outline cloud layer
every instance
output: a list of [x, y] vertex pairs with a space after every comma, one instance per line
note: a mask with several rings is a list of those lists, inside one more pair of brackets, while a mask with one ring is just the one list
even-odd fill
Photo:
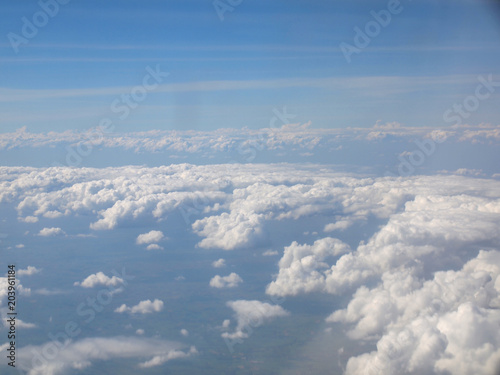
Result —
[[170, 360], [181, 358], [185, 358], [197, 353], [194, 347], [185, 352], [181, 350], [182, 345], [171, 341], [133, 337], [121, 337], [99, 338], [87, 338], [76, 341], [58, 342], [52, 341], [39, 346], [26, 346], [18, 349], [18, 360], [20, 368], [30, 375], [61, 375], [71, 371], [80, 370], [90, 367], [94, 361], [124, 358], [135, 358], [139, 360], [150, 357], [148, 361], [137, 363], [138, 370], [142, 368], [157, 366]]
[[[197, 246], [203, 249], [253, 251], [253, 246], [265, 245], [270, 236], [266, 229], [275, 224], [320, 217], [324, 219], [314, 236], [295, 238], [296, 233], [290, 233], [275, 275], [270, 277], [266, 292], [270, 295], [283, 297], [312, 293], [324, 293], [326, 298], [352, 296], [346, 304], [326, 317], [327, 323], [341, 323], [349, 339], [373, 344], [365, 353], [351, 358], [346, 363], [347, 374], [400, 373], [423, 374], [447, 371], [459, 374], [492, 374], [498, 364], [499, 285], [500, 207], [500, 182], [493, 179], [472, 178], [467, 174], [401, 177], [378, 177], [341, 173], [324, 166], [314, 165], [199, 165], [180, 164], [156, 168], [136, 167], [93, 169], [2, 167], [0, 177], [0, 202], [10, 202], [16, 209], [22, 226], [42, 228], [60, 228], [49, 224], [55, 219], [63, 232], [71, 233], [63, 224], [77, 214], [89, 218], [88, 230], [96, 232], [127, 226], [132, 222], [147, 228], [151, 221], [163, 221], [173, 214], [185, 221], [187, 231], [199, 237]], [[225, 322], [222, 337], [231, 340], [247, 338], [251, 329], [271, 319], [290, 314], [280, 306], [253, 300], [228, 301], [237, 323], [233, 330]], [[161, 311], [164, 302], [147, 300], [131, 307], [123, 304], [116, 312], [144, 314]], [[153, 245], [170, 233], [152, 230], [130, 239], [144, 245]], [[232, 287], [242, 281], [235, 272], [226, 276], [217, 275], [209, 283], [214, 287]], [[81, 286], [107, 285], [118, 281], [97, 272], [82, 281]], [[376, 222], [368, 235], [358, 243], [348, 238], [370, 223]], [[164, 353], [147, 364], [160, 363], [169, 356]], [[214, 262], [213, 267], [225, 264], [221, 260]]]
[[[443, 130], [438, 130], [434, 127], [405, 127], [397, 123], [388, 123], [384, 125], [377, 122], [373, 127], [352, 128], [315, 129], [309, 127], [309, 123], [303, 125], [289, 124], [276, 128], [250, 129], [220, 129], [212, 131], [184, 131], [174, 130], [168, 131], [156, 130], [116, 134], [104, 134], [95, 129], [84, 132], [73, 130], [63, 132], [31, 133], [24, 127], [13, 132], [0, 134], [0, 150], [8, 150], [16, 148], [38, 148], [70, 145], [76, 150], [82, 144], [87, 144], [93, 147], [132, 150], [136, 153], [149, 152], [149, 153], [162, 152], [197, 154], [207, 156], [222, 152], [239, 152], [244, 162], [261, 150], [279, 150], [285, 147], [294, 147], [299, 150], [309, 151], [317, 148], [322, 151], [333, 150], [346, 141], [374, 141], [390, 138], [402, 140], [410, 138], [438, 138], [456, 142], [474, 142], [486, 143], [492, 141], [500, 141], [500, 126], [491, 124], [450, 126]], [[88, 136], [95, 133], [103, 137]]]

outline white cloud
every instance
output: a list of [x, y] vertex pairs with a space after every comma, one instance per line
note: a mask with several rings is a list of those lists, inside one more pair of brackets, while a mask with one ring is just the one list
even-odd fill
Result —
[[146, 248], [146, 250], [163, 250], [163, 247], [158, 245], [159, 244], [149, 244]]
[[23, 221], [27, 223], [35, 223], [39, 221], [38, 217], [34, 216], [28, 216], [24, 218], [19, 218]]
[[160, 241], [164, 238], [164, 235], [161, 231], [155, 230], [150, 231], [150, 232], [139, 235], [136, 240], [136, 243], [140, 245], [141, 244], [147, 244], [156, 243]]
[[233, 211], [229, 214], [224, 212], [219, 216], [212, 216], [196, 221], [192, 226], [194, 231], [199, 235], [205, 238], [198, 245], [203, 248], [220, 248], [224, 250], [231, 250], [237, 248], [246, 247], [252, 244], [262, 236], [262, 226], [264, 218], [264, 214], [248, 213], [245, 212], [235, 213]]
[[40, 272], [41, 270], [33, 266], [28, 266], [27, 269], [21, 269], [17, 271], [17, 274], [18, 276], [29, 275], [27, 276], [32, 275]]
[[61, 228], [57, 227], [53, 227], [49, 228], [44, 228], [40, 230], [39, 235], [40, 236], [49, 236], [64, 235], [65, 233]]
[[23, 244], [18, 244], [14, 247], [19, 248], [23, 248], [26, 246]]
[[[32, 216], [42, 216], [51, 211], [58, 211], [66, 216], [81, 214], [95, 219], [90, 226], [93, 230], [111, 230], [124, 221], [140, 221], [147, 218], [161, 221], [174, 211], [184, 214], [188, 224], [192, 224], [193, 232], [201, 237], [198, 246], [205, 248], [217, 248], [228, 250], [248, 247], [266, 238], [265, 222], [300, 218], [320, 214], [329, 215], [335, 212], [336, 222], [326, 226], [326, 230], [346, 228], [349, 222], [361, 222], [372, 216], [382, 220], [388, 218], [416, 195], [438, 194], [448, 194], [447, 187], [457, 195], [481, 183], [464, 177], [459, 183], [456, 176], [435, 176], [401, 179], [373, 178], [358, 178], [322, 169], [318, 173], [318, 166], [260, 165], [212, 165], [208, 166], [174, 165], [156, 168], [130, 167], [99, 169], [72, 169], [55, 167], [43, 170], [22, 167], [9, 172], [13, 181], [0, 187], [0, 200], [9, 199], [16, 203], [19, 217]], [[139, 235], [136, 241], [150, 245], [164, 234], [158, 230]], [[478, 193], [490, 189], [491, 180], [483, 187], [479, 187]], [[55, 230], [43, 230], [51, 235]]]
[[[62, 375], [69, 372], [80, 371], [91, 366], [94, 361], [103, 361], [122, 358], [134, 358], [138, 360], [145, 358], [152, 358], [146, 362], [138, 363], [139, 367], [148, 367], [178, 358], [185, 358], [196, 353], [196, 349], [192, 347], [186, 352], [181, 351], [182, 345], [169, 341], [136, 337], [114, 337], [110, 338], [87, 338], [76, 341], [68, 341], [64, 344], [52, 341], [40, 346], [26, 346], [18, 349], [17, 355], [20, 369], [26, 371], [28, 375]], [[58, 359], [53, 361], [53, 357], [47, 358], [44, 353], [56, 354]], [[166, 359], [161, 361], [158, 359]]]
[[[430, 181], [425, 177], [421, 177], [403, 180], [399, 188], [396, 184], [381, 201], [394, 202], [394, 198], [406, 193], [410, 197], [399, 211], [388, 215], [388, 222], [366, 242], [360, 243], [355, 252], [349, 252], [341, 257], [335, 262], [323, 262], [316, 264], [316, 257], [312, 254], [297, 255], [296, 268], [280, 262], [280, 272], [277, 278], [268, 288], [268, 293], [280, 295], [303, 293], [313, 290], [339, 294], [359, 285], [368, 280], [378, 278], [386, 271], [399, 266], [420, 262], [424, 268], [423, 272], [456, 267], [475, 254], [477, 245], [486, 241], [492, 246], [500, 240], [500, 234], [497, 229], [500, 222], [500, 205], [495, 188], [496, 183], [492, 180], [478, 180], [439, 176], [429, 179], [442, 182], [439, 187], [424, 186]], [[353, 207], [361, 208], [357, 202], [368, 190], [363, 190], [362, 195], [354, 194], [349, 200]], [[379, 186], [385, 186], [390, 180], [379, 179], [373, 193], [378, 195]], [[460, 252], [454, 251], [458, 247], [464, 250]], [[378, 197], [374, 200], [378, 206]], [[284, 254], [283, 263], [287, 259]], [[359, 211], [354, 214], [359, 217]]]
[[137, 329], [136, 332], [137, 335], [144, 335], [145, 331], [144, 329]]
[[134, 314], [147, 314], [155, 312], [159, 312], [163, 310], [164, 304], [162, 300], [156, 299], [153, 301], [149, 300], [140, 301], [137, 305], [130, 307], [124, 304], [114, 310], [115, 312], [120, 313], [128, 312]]
[[219, 275], [214, 276], [210, 281], [209, 285], [212, 287], [217, 288], [231, 288], [236, 287], [243, 281], [240, 276], [233, 272], [230, 275], [222, 277]]
[[225, 259], [221, 258], [217, 260], [213, 262], [212, 261], [212, 266], [215, 268], [221, 268], [226, 266]]
[[300, 245], [296, 242], [285, 248], [284, 254], [279, 263], [280, 270], [276, 280], [269, 284], [266, 290], [267, 293], [273, 295], [294, 295], [300, 293], [305, 293], [315, 291], [323, 291], [326, 286], [326, 272], [329, 268], [329, 264], [324, 262], [327, 258], [336, 256], [348, 252], [350, 249], [348, 245], [337, 239], [327, 237], [326, 238], [315, 241], [313, 245]]
[[324, 228], [325, 233], [326, 232], [330, 232], [338, 230], [342, 231], [348, 228], [353, 225], [355, 221], [353, 216], [346, 218], [340, 218], [334, 223], [327, 224]]
[[98, 273], [90, 275], [81, 282], [75, 282], [74, 285], [76, 286], [80, 286], [84, 288], [92, 288], [98, 285], [111, 286], [116, 286], [124, 283], [124, 280], [116, 276], [108, 277], [102, 272], [98, 272]]
[[354, 375], [368, 374], [437, 373], [449, 373], [461, 375], [472, 374], [494, 374], [500, 363], [500, 336], [497, 331], [500, 320], [500, 251], [481, 251], [478, 256], [465, 264], [460, 271], [437, 271], [433, 278], [426, 281], [417, 277], [417, 270], [404, 268], [388, 271], [383, 274], [381, 284], [371, 290], [366, 287], [359, 288], [346, 309], [336, 311], [327, 320], [333, 322], [340, 322], [352, 325], [347, 335], [356, 340], [378, 339], [377, 350], [349, 359], [345, 374]]
[[[290, 312], [288, 312], [278, 305], [272, 305], [266, 302], [262, 302], [255, 300], [237, 300], [228, 302], [225, 304], [234, 311], [237, 324], [234, 333], [222, 332], [222, 338], [233, 339], [239, 339], [248, 337], [249, 331], [275, 318], [288, 316]], [[226, 319], [223, 324], [224, 329], [228, 327], [230, 323], [224, 324], [228, 321]]]
[[188, 330], [184, 329], [181, 329], [180, 331], [181, 335], [185, 337], [189, 336], [189, 334]]
[[[37, 326], [37, 325], [33, 323], [29, 323], [25, 322], [20, 319], [16, 319], [16, 328], [22, 328], [27, 329], [36, 328]], [[4, 325], [7, 329], [8, 328], [8, 324], [6, 323], [4, 323]]]

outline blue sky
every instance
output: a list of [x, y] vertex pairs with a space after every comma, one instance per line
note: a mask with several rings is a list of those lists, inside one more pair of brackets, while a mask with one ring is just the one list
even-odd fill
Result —
[[[17, 54], [9, 41], [9, 32], [22, 36], [23, 16], [31, 21], [41, 9], [37, 1], [3, 2], [0, 6], [4, 19], [0, 27], [3, 38], [0, 47], [0, 106], [2, 131], [12, 131], [24, 125], [34, 132], [95, 128], [103, 117], [113, 115], [110, 105], [143, 81], [148, 65], [169, 73], [158, 89], [148, 91], [147, 96], [116, 128], [116, 132], [158, 129], [178, 129], [257, 128], [268, 127], [273, 109], [286, 106], [297, 122], [311, 121], [315, 128], [370, 127], [378, 120], [389, 122], [396, 121], [408, 126], [445, 126], [443, 112], [475, 91], [478, 76], [497, 75], [500, 52], [500, 13], [492, 1], [400, 1], [398, 14], [392, 14], [390, 22], [371, 38], [369, 44], [347, 62], [339, 47], [342, 42], [354, 45], [355, 27], [363, 30], [373, 19], [371, 11], [379, 12], [388, 8], [388, 1], [242, 1], [220, 19], [212, 1], [109, 1], [105, 2], [73, 0], [59, 8], [27, 43], [19, 45]], [[467, 119], [470, 124], [497, 123], [497, 92]]]

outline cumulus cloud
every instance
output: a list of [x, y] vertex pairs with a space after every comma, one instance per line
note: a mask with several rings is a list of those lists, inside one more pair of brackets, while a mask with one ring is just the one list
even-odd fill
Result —
[[21, 269], [17, 271], [17, 274], [18, 276], [29, 275], [27, 276], [32, 275], [40, 272], [41, 270], [33, 266], [29, 266], [25, 269]]
[[189, 334], [188, 330], [184, 329], [181, 329], [180, 331], [181, 335], [185, 337], [189, 336]]
[[81, 282], [75, 282], [74, 285], [76, 286], [80, 286], [84, 288], [92, 288], [99, 285], [110, 286], [116, 286], [124, 283], [123, 279], [116, 276], [108, 277], [102, 272], [98, 272], [98, 273], [90, 275]]
[[[277, 279], [268, 288], [268, 293], [279, 295], [294, 294], [314, 290], [337, 294], [358, 286], [367, 281], [377, 279], [387, 270], [417, 262], [422, 265], [422, 272], [428, 274], [440, 269], [452, 268], [462, 264], [464, 260], [475, 254], [477, 245], [485, 241], [494, 247], [500, 240], [500, 235], [496, 229], [500, 223], [500, 202], [493, 190], [496, 182], [489, 180], [482, 181], [440, 176], [431, 179], [439, 180], [444, 184], [437, 188], [424, 187], [427, 178], [421, 177], [404, 181], [406, 193], [414, 192], [401, 208], [389, 215], [387, 223], [366, 242], [360, 243], [355, 252], [347, 252], [334, 262], [315, 263], [316, 257], [308, 253], [296, 255], [306, 265], [300, 265], [300, 273], [285, 261], [289, 257], [283, 256]], [[390, 191], [385, 201], [392, 200]], [[386, 181], [382, 180], [378, 184], [385, 185]], [[350, 201], [359, 199], [355, 195]], [[455, 251], [458, 247], [462, 248], [460, 252]], [[397, 195], [405, 194], [398, 190]]]
[[61, 228], [57, 227], [53, 227], [49, 228], [44, 228], [40, 230], [39, 235], [40, 236], [44, 236], [46, 237], [51, 236], [64, 235], [65, 233]]
[[[255, 300], [238, 300], [226, 302], [226, 305], [234, 311], [237, 324], [233, 333], [226, 332], [222, 333], [222, 337], [228, 339], [238, 339], [247, 338], [251, 330], [275, 318], [288, 316], [290, 313], [278, 305], [273, 305], [268, 303]], [[224, 329], [228, 327], [229, 323], [226, 324], [227, 320], [225, 320], [223, 324]]]
[[260, 238], [263, 234], [262, 227], [264, 215], [250, 212], [246, 212], [234, 213], [233, 211], [230, 213], [223, 213], [218, 216], [212, 216], [198, 220], [193, 225], [193, 229], [199, 236], [206, 237], [198, 245], [203, 248], [220, 248], [224, 250], [231, 250], [237, 248], [246, 247], [250, 245]]
[[[0, 185], [0, 200], [10, 200], [16, 203], [19, 217], [34, 216], [43, 216], [52, 211], [60, 212], [66, 216], [81, 214], [93, 218], [90, 228], [94, 230], [111, 230], [125, 221], [139, 221], [145, 219], [162, 220], [174, 212], [180, 213], [199, 237], [198, 247], [230, 250], [249, 247], [267, 238], [265, 222], [295, 219], [317, 215], [335, 215], [336, 222], [326, 226], [326, 230], [346, 228], [349, 220], [359, 222], [365, 221], [368, 217], [388, 218], [416, 195], [421, 194], [448, 192], [434, 185], [453, 186], [452, 190], [458, 190], [459, 183], [451, 180], [456, 176], [431, 176], [404, 180], [381, 178], [359, 178], [322, 169], [319, 173], [318, 166], [249, 165], [212, 165], [208, 166], [174, 165], [155, 168], [129, 167], [98, 169], [72, 169], [56, 167], [42, 170], [26, 168], [9, 169], [11, 183]], [[142, 244], [153, 245], [163, 234], [159, 230], [139, 235], [136, 241]], [[472, 184], [469, 179], [465, 178], [461, 191]]]
[[[18, 348], [18, 357], [19, 367], [29, 375], [62, 375], [69, 372], [80, 371], [91, 366], [94, 361], [103, 361], [121, 358], [125, 359], [134, 358], [138, 360], [145, 358], [152, 358], [147, 361], [138, 363], [138, 367], [150, 367], [164, 363], [169, 360], [180, 358], [186, 358], [196, 353], [196, 348], [192, 347], [186, 352], [181, 350], [182, 344], [164, 340], [133, 337], [112, 337], [110, 338], [87, 338], [80, 340], [63, 342], [52, 341], [40, 346], [29, 346]], [[56, 353], [57, 360], [48, 357], [43, 353]]]
[[150, 231], [150, 232], [139, 235], [136, 240], [136, 243], [140, 245], [141, 244], [147, 244], [156, 243], [160, 241], [164, 238], [164, 235], [161, 231], [155, 230]]
[[120, 313], [124, 313], [126, 312], [134, 314], [147, 314], [155, 312], [159, 312], [163, 310], [164, 304], [162, 300], [156, 299], [153, 301], [149, 300], [140, 301], [137, 305], [130, 307], [124, 304], [114, 310], [115, 312]]
[[268, 285], [266, 292], [272, 295], [293, 295], [315, 291], [323, 291], [326, 286], [326, 271], [330, 266], [324, 261], [330, 257], [334, 257], [350, 251], [349, 246], [338, 239], [328, 237], [316, 241], [311, 245], [300, 245], [296, 242], [285, 248], [284, 254], [279, 263], [279, 273], [275, 281]]
[[215, 268], [221, 268], [226, 266], [225, 259], [221, 258], [217, 260], [213, 262], [212, 261], [212, 266]]
[[239, 275], [233, 272], [230, 275], [222, 277], [219, 275], [214, 276], [210, 281], [209, 285], [212, 287], [217, 288], [232, 288], [237, 286], [243, 281]]
[[448, 373], [461, 375], [470, 374], [495, 374], [500, 364], [500, 336], [497, 331], [500, 320], [500, 251], [480, 251], [477, 257], [467, 262], [460, 271], [437, 271], [433, 278], [426, 281], [416, 276], [416, 270], [408, 269], [391, 270], [383, 274], [382, 281], [377, 287], [370, 289], [364, 286], [358, 289], [346, 309], [336, 311], [326, 320], [332, 322], [342, 322], [352, 326], [348, 332], [349, 337], [356, 340], [378, 339], [377, 350], [349, 359], [345, 373], [350, 375], [359, 374]]

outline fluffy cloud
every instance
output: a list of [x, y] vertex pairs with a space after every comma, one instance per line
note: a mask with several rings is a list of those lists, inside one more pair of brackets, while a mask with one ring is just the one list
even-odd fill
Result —
[[17, 271], [17, 274], [18, 276], [29, 275], [27, 276], [32, 275], [40, 272], [40, 270], [33, 266], [28, 266], [27, 269], [21, 269]]
[[46, 237], [51, 236], [62, 235], [66, 233], [60, 228], [58, 227], [53, 227], [51, 228], [44, 228], [40, 230], [39, 235], [40, 236], [44, 236]]
[[136, 243], [140, 245], [141, 244], [147, 244], [156, 243], [160, 241], [164, 238], [164, 234], [161, 231], [153, 230], [152, 231], [139, 235], [136, 240]]
[[[238, 339], [247, 338], [251, 330], [275, 318], [288, 316], [290, 312], [288, 312], [278, 305], [273, 305], [266, 302], [262, 302], [255, 300], [238, 300], [226, 302], [226, 305], [234, 311], [237, 324], [233, 333], [226, 332], [222, 333], [222, 337], [226, 339]], [[225, 320], [223, 325], [226, 329], [228, 325]]]
[[[358, 286], [367, 281], [378, 279], [385, 271], [417, 262], [426, 276], [437, 270], [457, 267], [476, 253], [477, 245], [486, 242], [493, 246], [500, 241], [500, 234], [496, 229], [500, 223], [500, 201], [493, 189], [496, 183], [490, 180], [479, 183], [471, 180], [462, 180], [466, 184], [460, 187], [452, 183], [461, 179], [441, 177], [442, 186], [434, 189], [423, 187], [425, 178], [405, 181], [407, 193], [413, 190], [414, 194], [399, 211], [391, 214], [386, 224], [365, 243], [360, 243], [355, 252], [347, 252], [334, 262], [315, 263], [316, 258], [309, 253], [299, 254], [295, 256], [307, 265], [299, 267], [298, 261], [293, 268], [288, 263], [289, 257], [283, 256], [277, 279], [268, 286], [268, 293], [278, 295], [296, 294], [313, 290], [337, 294]], [[393, 200], [389, 195], [386, 200]], [[355, 195], [352, 200], [358, 199]]]
[[116, 276], [108, 277], [102, 272], [98, 272], [98, 273], [90, 275], [81, 282], [75, 282], [74, 285], [76, 286], [80, 286], [84, 288], [92, 288], [98, 285], [111, 286], [116, 286], [124, 283], [124, 280]]
[[[416, 197], [460, 195], [470, 199], [472, 189], [477, 189], [477, 199], [493, 187], [496, 181], [488, 180], [484, 184], [475, 179], [453, 176], [421, 176], [403, 179], [393, 178], [362, 178], [337, 173], [317, 166], [257, 165], [230, 165], [205, 166], [175, 165], [154, 168], [130, 167], [99, 169], [74, 169], [54, 167], [42, 170], [31, 168], [2, 168], [10, 178], [9, 183], [0, 181], [0, 200], [15, 202], [19, 217], [52, 215], [55, 211], [65, 216], [77, 214], [95, 218], [89, 228], [96, 230], [107, 230], [115, 228], [125, 221], [162, 220], [172, 213], [180, 214], [200, 238], [199, 247], [229, 250], [247, 248], [265, 239], [267, 235], [265, 228], [267, 222], [302, 218], [318, 214], [335, 216], [336, 221], [325, 226], [326, 231], [342, 230], [355, 223], [361, 223], [371, 217], [388, 219]], [[138, 242], [158, 240], [159, 234], [155, 231], [140, 235]], [[60, 231], [46, 229], [43, 234], [54, 234]]]
[[215, 268], [220, 268], [225, 267], [226, 263], [225, 264], [225, 259], [221, 258], [216, 261], [212, 262], [212, 266]]
[[152, 301], [148, 299], [140, 302], [136, 306], [129, 307], [123, 304], [113, 311], [120, 313], [128, 312], [134, 314], [147, 314], [155, 312], [159, 312], [163, 310], [164, 304], [162, 300], [156, 299]]
[[210, 281], [209, 285], [212, 287], [219, 288], [232, 288], [237, 286], [243, 281], [240, 276], [233, 272], [230, 275], [222, 277], [219, 275], [214, 276]]
[[[29, 346], [18, 348], [18, 357], [19, 367], [29, 375], [61, 375], [69, 372], [78, 371], [90, 367], [93, 361], [102, 361], [123, 358], [132, 358], [141, 359], [145, 357], [151, 359], [142, 363], [138, 363], [138, 367], [151, 367], [178, 358], [185, 358], [196, 353], [196, 348], [192, 347], [186, 352], [181, 351], [182, 345], [177, 343], [163, 340], [132, 337], [114, 337], [110, 338], [87, 338], [77, 341], [68, 341], [64, 343], [53, 341], [40, 346]], [[57, 360], [52, 359], [55, 352], [57, 356]]]
[[401, 269], [389, 271], [383, 274], [381, 284], [371, 290], [366, 287], [359, 288], [346, 309], [334, 312], [326, 321], [347, 323], [353, 326], [347, 333], [352, 339], [365, 340], [379, 337], [376, 350], [348, 360], [346, 374], [352, 374], [450, 373], [459, 375], [474, 374], [495, 374], [500, 365], [500, 336], [497, 331], [500, 321], [500, 251], [480, 251], [477, 257], [467, 262], [460, 271], [437, 271], [432, 279], [425, 281], [416, 276], [416, 270], [408, 269]]
[[280, 270], [276, 280], [271, 283], [267, 288], [267, 293], [273, 295], [294, 295], [300, 293], [305, 293], [315, 291], [323, 291], [326, 285], [326, 276], [324, 270], [330, 267], [325, 261], [328, 257], [334, 257], [347, 252], [350, 250], [348, 245], [337, 239], [327, 237], [326, 238], [315, 241], [313, 245], [300, 245], [296, 242], [285, 248], [284, 254], [279, 263]]

